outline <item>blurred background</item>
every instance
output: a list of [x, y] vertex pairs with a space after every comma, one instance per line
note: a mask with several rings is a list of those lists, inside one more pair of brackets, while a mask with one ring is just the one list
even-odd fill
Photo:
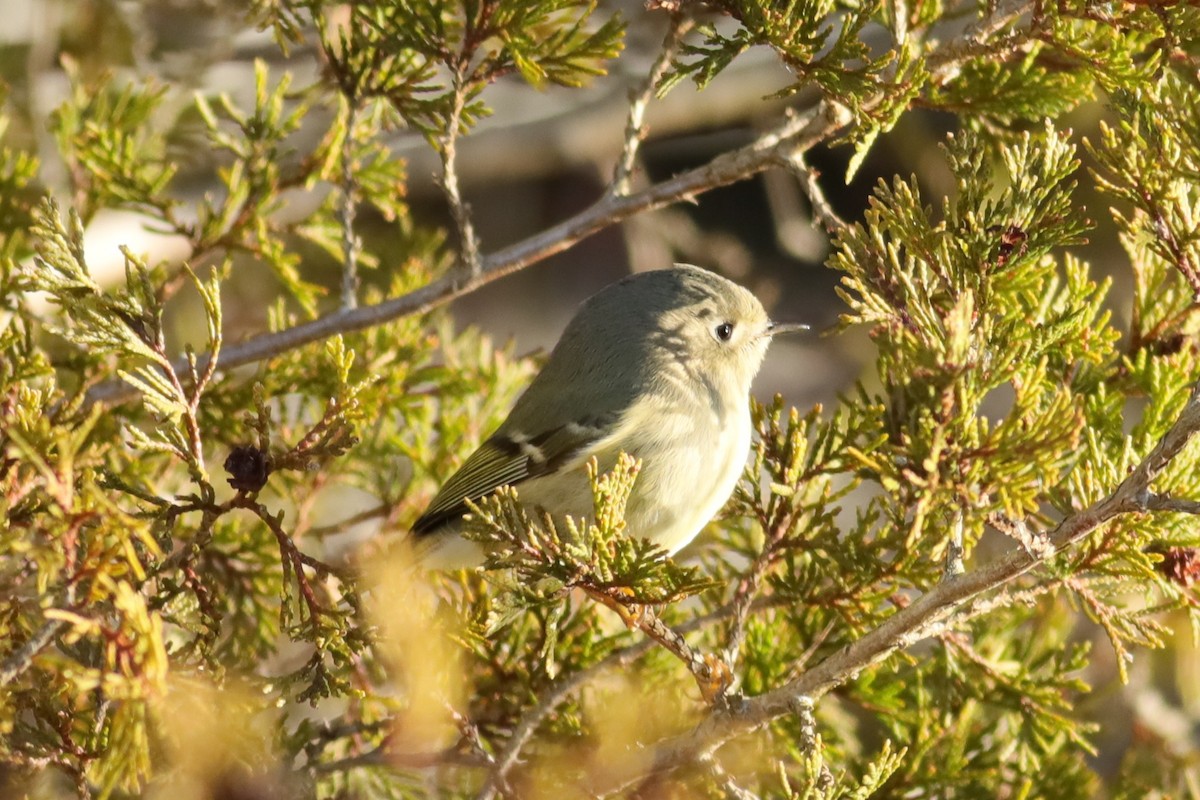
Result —
[[[823, 337], [839, 318], [838, 275], [823, 266], [831, 246], [794, 175], [774, 169], [677, 206], [643, 215], [594, 235], [574, 247], [457, 301], [451, 306], [455, 317], [503, 340], [513, 336], [519, 353], [550, 347], [580, 301], [621, 275], [684, 261], [714, 269], [752, 288], [778, 320], [808, 322], [815, 333], [775, 344], [756, 389], [761, 398], [780, 391], [795, 404], [831, 403], [873, 356], [864, 330]], [[214, 154], [197, 144], [197, 119], [189, 111], [193, 92], [228, 94], [238, 106], [252, 105], [254, 59], [266, 60], [273, 76], [289, 69], [297, 87], [316, 77], [320, 59], [301, 46], [284, 57], [268, 32], [246, 25], [246, 3], [227, 0], [2, 0], [5, 24], [0, 32], [0, 78], [7, 88], [8, 143], [37, 152], [50, 190], [63, 195], [67, 184], [45, 121], [70, 90], [61, 60], [75, 61], [84, 77], [108, 71], [156, 78], [170, 90], [160, 112], [172, 130], [175, 190], [186, 203], [216, 190]], [[640, 0], [603, 0], [600, 13], [617, 9], [628, 22], [625, 51], [605, 75], [583, 90], [534, 89], [515, 76], [499, 81], [483, 97], [494, 113], [459, 144], [459, 179], [486, 254], [539, 232], [596, 201], [611, 176], [621, 144], [630, 90], [642, 81], [663, 40], [665, 14], [646, 11]], [[648, 108], [648, 131], [634, 185], [663, 179], [752, 140], [778, 122], [786, 107], [805, 108], [813, 99], [804, 92], [784, 100], [771, 97], [793, 79], [767, 47], [744, 53], [701, 94], [685, 82]], [[958, 121], [952, 115], [915, 109], [877, 143], [852, 181], [845, 181], [851, 146], [818, 147], [806, 157], [833, 209], [849, 223], [860, 219], [876, 183], [915, 175], [928, 204], [935, 207], [955, 190], [939, 146]], [[108, 212], [88, 226], [88, 256], [94, 272], [121, 269], [120, 243], [160, 260], [185, 257], [183, 242], [151, 234], [131, 212]], [[397, 130], [388, 145], [409, 164], [406, 191], [417, 221], [453, 230], [437, 179], [439, 158], [418, 133]], [[234, 272], [239, 291], [227, 293], [227, 342], [262, 330], [274, 289], [270, 277], [249, 269]], [[1100, 230], [1082, 256], [1122, 288], [1128, 281], [1112, 230]], [[339, 268], [325, 253], [301, 243], [304, 277], [336, 288]], [[363, 208], [359, 217], [360, 235], [383, 248], [395, 229]], [[314, 192], [295, 192], [280, 213], [300, 215], [320, 201], [327, 186]], [[1095, 129], [1104, 109], [1084, 106], [1065, 124], [1083, 135]], [[314, 112], [297, 135], [296, 148], [312, 147], [329, 121]], [[1126, 303], [1116, 302], [1114, 311], [1124, 317]]]
[[[834, 291], [839, 277], [822, 265], [831, 247], [794, 175], [780, 169], [703, 195], [695, 202], [639, 216], [453, 303], [453, 315], [501, 339], [514, 338], [519, 353], [550, 347], [581, 300], [622, 275], [685, 261], [718, 271], [754, 290], [777, 320], [809, 322], [815, 333], [776, 343], [756, 390], [763, 398], [782, 391], [794, 404], [831, 403], [872, 356], [863, 330], [824, 339], [820, 334], [835, 323], [843, 306]], [[218, 0], [3, 0], [6, 24], [0, 32], [0, 78], [7, 88], [8, 143], [38, 153], [48, 188], [65, 202], [67, 182], [45, 121], [70, 90], [62, 60], [74, 61], [84, 79], [106, 72], [154, 77], [169, 90], [157, 122], [172, 129], [170, 158], [179, 166], [173, 189], [185, 205], [219, 189], [213, 153], [197, 145], [197, 120], [188, 112], [193, 92], [228, 94], [239, 107], [252, 106], [254, 59], [267, 60], [273, 77], [291, 70], [296, 87], [314, 79], [320, 61], [313, 52], [295, 47], [285, 59], [269, 33], [246, 26], [244, 3]], [[459, 144], [460, 183], [486, 254], [536, 233], [595, 202], [610, 179], [620, 149], [630, 90], [644, 79], [665, 33], [665, 14], [647, 12], [637, 0], [607, 0], [629, 23], [625, 51], [608, 74], [583, 90], [534, 89], [516, 77], [500, 81], [483, 96], [494, 113]], [[686, 82], [648, 108], [648, 134], [633, 185], [664, 179], [752, 140], [776, 123], [787, 105], [803, 108], [812, 98], [771, 99], [792, 78], [767, 48], [758, 48], [740, 58], [702, 94]], [[895, 134], [883, 138], [851, 184], [844, 182], [850, 147], [819, 148], [808, 157], [833, 208], [849, 222], [859, 218], [875, 182], [896, 175], [918, 174], [930, 199], [954, 190], [937, 146], [954, 119], [948, 115], [907, 115]], [[86, 231], [89, 265], [99, 277], [120, 273], [122, 243], [154, 260], [186, 257], [183, 241], [153, 234], [133, 212], [103, 212]], [[388, 145], [409, 164], [407, 192], [417, 221], [453, 230], [437, 179], [439, 158], [420, 134], [397, 130]], [[239, 268], [226, 298], [227, 342], [261, 331], [276, 286], [265, 272]], [[297, 241], [304, 254], [303, 277], [336, 288], [339, 268], [325, 253]], [[362, 208], [358, 229], [372, 247], [385, 246], [395, 228]], [[281, 214], [300, 215], [320, 201], [328, 186], [313, 192], [294, 192]], [[297, 136], [296, 148], [312, 147], [329, 121], [314, 112]]]
[[[763, 398], [780, 391], [794, 404], [832, 403], [874, 356], [864, 330], [827, 336], [842, 310], [837, 274], [823, 266], [831, 246], [795, 176], [784, 170], [775, 170], [704, 194], [695, 202], [648, 213], [594, 235], [574, 247], [453, 303], [454, 316], [503, 340], [513, 337], [521, 353], [550, 347], [581, 300], [623, 275], [685, 261], [713, 269], [753, 289], [777, 320], [808, 322], [815, 333], [775, 344], [755, 391]], [[50, 191], [65, 194], [66, 180], [45, 121], [70, 90], [61, 60], [73, 60], [85, 78], [106, 72], [156, 77], [169, 91], [158, 121], [172, 129], [175, 192], [186, 204], [218, 189], [214, 154], [198, 145], [197, 120], [189, 111], [192, 93], [227, 93], [240, 108], [252, 104], [254, 59], [266, 60], [274, 77], [288, 69], [298, 87], [315, 78], [320, 61], [312, 51], [295, 47], [285, 58], [268, 32], [246, 25], [246, 4], [232, 0], [3, 0], [6, 24], [0, 34], [0, 78], [8, 88], [9, 144], [38, 152]], [[482, 97], [494, 112], [459, 143], [459, 179], [485, 254], [519, 241], [591, 205], [609, 181], [620, 150], [630, 91], [643, 80], [663, 40], [665, 14], [647, 11], [639, 0], [604, 0], [600, 13], [617, 9], [628, 23], [625, 51], [605, 75], [583, 90], [533, 89], [516, 75], [499, 81]], [[648, 108], [648, 132], [633, 185], [661, 180], [751, 141], [776, 124], [787, 106], [803, 109], [813, 100], [804, 91], [783, 101], [772, 96], [793, 81], [769, 48], [756, 48], [741, 56], [701, 94], [685, 82]], [[818, 147], [806, 156], [832, 208], [847, 222], [858, 221], [877, 182], [916, 176], [927, 203], [935, 208], [955, 189], [939, 146], [957, 123], [953, 115], [915, 109], [879, 140], [851, 182], [845, 181], [851, 146]], [[151, 234], [134, 213], [106, 212], [88, 227], [88, 257], [94, 273], [121, 270], [120, 244], [159, 260], [186, 257], [183, 241]], [[453, 229], [436, 177], [441, 164], [421, 134], [396, 130], [388, 144], [408, 165], [407, 193], [417, 222]], [[236, 269], [226, 305], [227, 342], [262, 331], [275, 285], [260, 271]], [[1127, 282], [1112, 232], [1101, 231], [1082, 255], [1121, 285]], [[326, 254], [301, 242], [304, 277], [336, 289], [339, 268]], [[372, 246], [385, 248], [395, 229], [365, 208], [359, 212], [359, 232]], [[321, 200], [327, 186], [312, 192], [292, 192], [280, 214], [299, 216]], [[311, 147], [329, 123], [318, 110], [297, 134], [296, 148]], [[1086, 106], [1065, 123], [1083, 135], [1094, 129], [1104, 109]]]
[[[794, 406], [831, 405], [868, 371], [874, 355], [866, 330], [852, 329], [831, 335], [844, 306], [837, 295], [838, 275], [823, 265], [832, 248], [795, 176], [779, 169], [602, 231], [572, 248], [455, 302], [450, 309], [458, 322], [478, 326], [500, 340], [513, 339], [520, 354], [549, 348], [584, 297], [625, 274], [685, 261], [711, 268], [753, 289], [777, 320], [809, 322], [815, 332], [775, 343], [755, 392], [763, 400], [780, 391]], [[155, 122], [172, 130], [170, 158], [179, 166], [173, 190], [186, 207], [217, 189], [215, 155], [199, 145], [192, 93], [228, 93], [239, 107], [253, 106], [255, 58], [268, 61], [273, 77], [291, 70], [298, 87], [316, 78], [320, 59], [300, 46], [284, 57], [270, 35], [246, 24], [246, 3], [235, 0], [0, 0], [0, 74], [8, 123], [4, 143], [39, 155], [43, 182], [65, 205], [70, 203], [67, 178], [46, 121], [70, 90], [63, 63], [74, 63], [82, 75], [152, 76], [168, 91]], [[495, 112], [459, 144], [460, 181], [486, 254], [539, 232], [595, 202], [609, 181], [620, 148], [630, 89], [643, 79], [663, 37], [664, 14], [647, 12], [638, 0], [602, 0], [601, 13], [617, 8], [629, 23], [625, 53], [586, 90], [533, 89], [515, 77], [499, 82], [482, 98]], [[717, 154], [751, 141], [778, 121], [788, 105], [803, 109], [812, 98], [802, 92], [785, 100], [771, 98], [792, 79], [768, 49], [743, 55], [701, 95], [687, 82], [652, 104], [635, 187], [705, 163]], [[1195, 711], [1200, 708], [1200, 664], [1186, 630], [1180, 629], [1176, 647], [1139, 654], [1130, 688], [1116, 685], [1110, 647], [1090, 624], [1080, 622], [1079, 636], [1097, 640], [1089, 684], [1106, 688], [1090, 697], [1090, 716], [1106, 723], [1099, 737], [1101, 770], [1114, 769], [1131, 737], [1152, 734], [1187, 749], [1197, 734]], [[893, 131], [881, 137], [853, 181], [845, 182], [850, 146], [819, 147], [807, 156], [831, 205], [847, 223], [860, 220], [876, 183], [915, 175], [927, 204], [935, 208], [955, 190], [939, 146], [957, 122], [951, 115], [918, 110], [906, 114]], [[87, 230], [87, 258], [100, 283], [120, 279], [122, 244], [155, 260], [186, 258], [183, 240], [152, 233], [134, 212], [103, 212]], [[1098, 227], [1078, 254], [1092, 264], [1096, 277], [1115, 281], [1109, 304], [1119, 328], [1128, 316], [1128, 268], [1105, 209], [1092, 201], [1091, 176], [1081, 169], [1079, 197]], [[439, 161], [422, 136], [396, 130], [388, 144], [408, 165], [407, 194], [418, 222], [453, 229], [436, 179]], [[274, 280], [265, 270], [235, 269], [224, 293], [227, 343], [264, 331], [267, 309], [278, 293]], [[324, 252], [298, 241], [304, 277], [330, 287], [327, 309], [335, 306], [339, 266]], [[1092, 103], [1057, 123], [1082, 138], [1095, 130], [1106, 108]], [[374, 248], [396, 235], [394, 225], [362, 208], [358, 231]], [[200, 314], [183, 307], [172, 317], [180, 340], [201, 340]], [[312, 192], [294, 192], [278, 214], [302, 214], [331, 190], [327, 185]], [[318, 111], [297, 134], [296, 148], [311, 147], [329, 123]], [[367, 272], [364, 281], [387, 284], [381, 275]], [[195, 302], [184, 292], [175, 303]]]

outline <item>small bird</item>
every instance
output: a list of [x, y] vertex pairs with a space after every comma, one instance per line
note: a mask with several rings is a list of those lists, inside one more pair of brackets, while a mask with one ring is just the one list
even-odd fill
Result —
[[808, 327], [773, 323], [754, 294], [721, 276], [689, 264], [667, 269], [635, 274], [608, 286], [583, 303], [538, 374], [502, 424], [445, 483], [412, 529], [420, 563], [431, 570], [481, 566], [485, 556], [482, 546], [459, 535], [467, 500], [479, 500], [505, 485], [516, 486], [521, 504], [561, 516], [587, 520], [594, 511], [586, 464], [595, 457], [602, 472], [612, 469], [622, 451], [642, 462], [625, 510], [627, 534], [648, 539], [672, 554], [691, 541], [727, 501], [745, 465], [751, 444], [750, 387], [774, 335]]

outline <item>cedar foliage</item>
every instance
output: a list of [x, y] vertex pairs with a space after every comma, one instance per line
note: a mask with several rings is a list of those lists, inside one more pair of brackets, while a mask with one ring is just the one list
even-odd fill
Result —
[[[922, 198], [915, 177], [878, 185], [864, 217], [838, 229], [828, 266], [841, 274], [842, 326], [867, 328], [877, 349], [876, 367], [830, 409], [755, 403], [756, 443], [743, 480], [721, 518], [680, 564], [622, 533], [621, 511], [638, 465], [595, 476], [596, 525], [558, 532], [504, 491], [478, 505], [472, 535], [493, 546], [492, 572], [416, 581], [394, 545], [442, 479], [499, 420], [536, 366], [428, 307], [276, 350], [235, 371], [223, 359], [222, 296], [241, 271], [271, 276], [271, 332], [336, 315], [339, 300], [301, 255], [319, 253], [372, 278], [340, 305], [369, 307], [441, 280], [470, 282], [486, 266], [463, 208], [452, 237], [414, 222], [405, 198], [406, 164], [386, 146], [390, 131], [419, 131], [441, 158], [452, 204], [455, 143], [489, 113], [487, 88], [500, 80], [573, 88], [604, 77], [621, 56], [626, 23], [604, 5], [584, 0], [372, 0], [341, 6], [320, 0], [256, 0], [243, 23], [271, 30], [282, 51], [321, 63], [308, 82], [259, 62], [252, 107], [135, 75], [93, 74], [64, 59], [71, 92], [48, 118], [66, 181], [55, 186], [12, 129], [0, 149], [0, 780], [5, 796], [373, 797], [667, 795], [809, 797], [1134, 797], [1195, 791], [1194, 747], [1167, 755], [1149, 733], [1113, 768], [1090, 761], [1099, 729], [1086, 707], [1088, 665], [1114, 657], [1121, 681], [1186, 618], [1195, 631], [1200, 470], [1195, 446], [1174, 447], [1147, 472], [1138, 467], [1196, 402], [1200, 227], [1200, 10], [1185, 2], [650, 2], [656, 15], [693, 21], [655, 87], [657, 93], [699, 91], [751, 46], [767, 45], [796, 79], [782, 94], [845, 110], [847, 124], [826, 134], [855, 148], [849, 171], [912, 108], [940, 109], [957, 120], [942, 152], [957, 189], [950, 198]], [[124, 282], [102, 288], [89, 273], [82, 230], [105, 209], [134, 210], [188, 243], [184, 261], [153, 263], [126, 249]], [[958, 599], [809, 693], [789, 690], [939, 591], [997, 564], [1006, 552], [1029, 562], [979, 593]], [[1099, 225], [1117, 229], [1134, 293], [1125, 308], [1075, 250]], [[215, 154], [217, 191], [194, 203], [180, 199], [172, 139], [183, 131]], [[1081, 141], [1063, 117], [1090, 103], [1104, 103], [1102, 133]], [[317, 520], [314, 508], [349, 491], [371, 503], [352, 519]], [[300, 217], [276, 215], [289, 191], [334, 188]], [[393, 226], [385, 245], [348, 230], [363, 207]], [[184, 343], [173, 317], [189, 307], [205, 321]], [[349, 531], [365, 523], [381, 530], [371, 543], [347, 548]], [[301, 151], [295, 135], [312, 117], [327, 127]], [[1102, 630], [1112, 655], [1089, 646], [1084, 619]], [[134, 400], [103, 399], [116, 381], [138, 389]]]

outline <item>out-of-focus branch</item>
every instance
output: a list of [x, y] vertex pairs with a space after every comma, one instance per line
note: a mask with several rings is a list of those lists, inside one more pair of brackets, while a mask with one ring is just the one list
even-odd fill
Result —
[[751, 699], [731, 709], [710, 715], [690, 732], [660, 743], [646, 776], [669, 772], [684, 764], [705, 763], [724, 743], [758, 728], [777, 717], [802, 711], [819, 697], [896, 652], [945, 630], [948, 625], [977, 616], [988, 607], [981, 596], [999, 589], [1122, 514], [1147, 512], [1156, 506], [1150, 484], [1200, 429], [1200, 386], [1196, 387], [1177, 421], [1153, 449], [1110, 495], [1060, 522], [1045, 538], [1047, 546], [1034, 552], [1022, 546], [973, 571], [942, 581], [871, 631], [781, 687]]
[[[261, 335], [239, 344], [223, 348], [220, 367], [228, 369], [266, 359], [297, 347], [335, 335], [369, 328], [411, 314], [423, 313], [568, 248], [592, 234], [639, 213], [672, 204], [749, 177], [779, 163], [784, 154], [810, 148], [834, 135], [850, 122], [850, 111], [842, 106], [823, 101], [806, 113], [797, 115], [750, 144], [715, 157], [712, 161], [629, 195], [605, 196], [588, 208], [550, 228], [484, 258], [479, 272], [465, 277], [460, 274], [450, 275], [399, 297], [376, 304], [329, 315], [282, 331]], [[137, 390], [121, 381], [110, 381], [94, 388], [87, 397], [90, 403], [114, 404], [134, 396]]]
[[354, 149], [354, 130], [357, 117], [358, 101], [356, 96], [344, 95], [347, 106], [345, 125], [346, 131], [342, 145], [340, 222], [342, 229], [343, 262], [340, 307], [343, 313], [357, 308], [358, 274], [358, 255], [362, 244], [354, 228], [357, 208], [357, 191], [352, 162]]
[[759, 800], [757, 795], [736, 783], [734, 777], [726, 771], [722, 765], [713, 758], [702, 764], [709, 769], [717, 783], [726, 796], [738, 800]]
[[477, 796], [477, 800], [492, 800], [506, 783], [508, 773], [516, 764], [521, 752], [542, 722], [556, 708], [599, 675], [617, 666], [631, 663], [651, 649], [655, 643], [649, 638], [636, 644], [618, 651], [593, 666], [566, 676], [542, 695], [538, 704], [525, 713], [513, 731], [504, 749], [496, 758], [486, 783]]
[[58, 634], [67, 625], [64, 620], [56, 618], [48, 621], [29, 638], [22, 646], [12, 653], [0, 665], [0, 686], [5, 686], [28, 669], [36, 657]]
[[479, 755], [452, 748], [444, 750], [425, 753], [398, 753], [389, 751], [385, 744], [363, 753], [313, 765], [310, 769], [317, 774], [327, 774], [368, 767], [381, 767], [419, 769], [450, 765], [471, 768], [482, 768], [488, 766], [488, 762]]
[[[497, 756], [487, 783], [477, 796], [477, 800], [492, 800], [506, 780], [508, 772], [515, 766], [522, 751], [542, 722], [561, 704], [599, 676], [613, 669], [634, 663], [660, 643], [648, 637], [637, 643], [613, 652], [601, 661], [589, 667], [565, 676], [541, 696], [539, 703], [527, 711], [514, 729], [501, 753]], [[701, 629], [726, 618], [734, 611], [731, 604], [704, 615], [694, 618], [674, 629], [676, 633], [682, 635]], [[758, 607], [767, 607], [775, 603], [761, 598], [754, 605]]]

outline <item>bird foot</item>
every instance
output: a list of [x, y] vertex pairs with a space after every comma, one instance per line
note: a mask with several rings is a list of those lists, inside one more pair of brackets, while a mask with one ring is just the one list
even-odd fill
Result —
[[734, 681], [733, 675], [729, 667], [724, 660], [712, 654], [704, 654], [701, 658], [704, 667], [692, 671], [702, 696], [706, 703], [712, 705], [725, 696]]
[[606, 593], [588, 590], [588, 594], [615, 612], [630, 630], [635, 630], [640, 628], [647, 612], [647, 606], [639, 604], [625, 602], [611, 595], [623, 595], [633, 597], [632, 591], [624, 587], [614, 587]]

